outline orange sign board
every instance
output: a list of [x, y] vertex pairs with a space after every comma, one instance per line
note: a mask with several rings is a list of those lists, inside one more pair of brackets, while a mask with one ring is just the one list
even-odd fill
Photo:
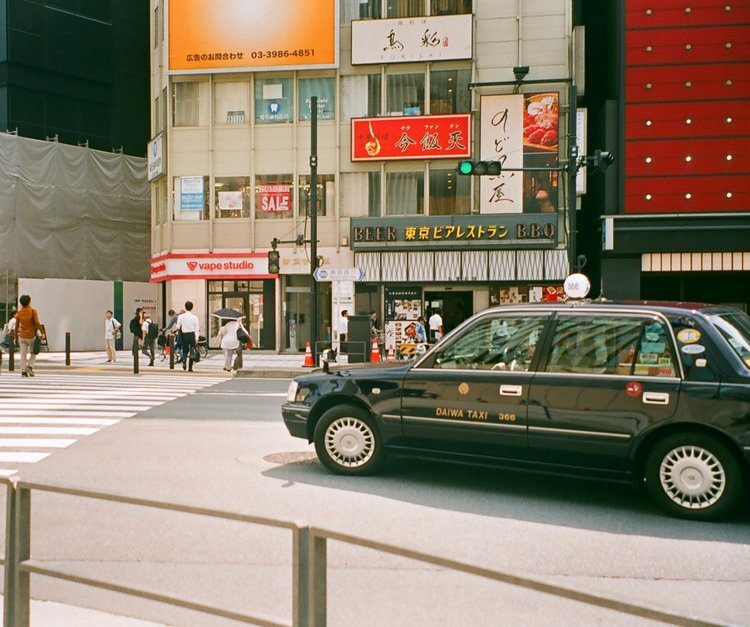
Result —
[[167, 22], [168, 26], [169, 72], [176, 73], [251, 70], [267, 70], [283, 68], [336, 67], [338, 60], [337, 0], [209, 0], [169, 0]]

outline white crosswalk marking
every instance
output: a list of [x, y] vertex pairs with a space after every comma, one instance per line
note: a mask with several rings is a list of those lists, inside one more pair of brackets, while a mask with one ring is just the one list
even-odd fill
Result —
[[22, 379], [4, 375], [0, 378], [0, 477], [10, 477], [25, 464], [37, 463], [57, 450], [71, 446], [81, 437], [93, 434], [101, 429], [166, 402], [187, 396], [197, 391], [227, 380], [225, 377], [184, 377], [177, 375], [152, 375], [135, 378], [129, 374], [39, 374], [35, 377]]

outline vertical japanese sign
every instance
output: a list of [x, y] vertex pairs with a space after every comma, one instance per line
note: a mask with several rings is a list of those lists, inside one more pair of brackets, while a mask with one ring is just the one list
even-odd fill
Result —
[[[503, 168], [523, 168], [523, 147], [524, 95], [514, 95], [481, 96], [481, 121], [480, 125], [481, 145], [480, 156], [482, 160], [500, 161]], [[480, 176], [480, 214], [504, 213], [519, 213], [523, 211], [523, 171], [504, 171], [497, 176]]]
[[184, 212], [191, 211], [202, 211], [204, 206], [204, 178], [201, 176], [180, 177], [180, 210]]

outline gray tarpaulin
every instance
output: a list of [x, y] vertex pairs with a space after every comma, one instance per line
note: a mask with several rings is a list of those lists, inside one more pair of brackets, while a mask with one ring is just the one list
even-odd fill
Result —
[[28, 139], [0, 132], [0, 281], [16, 281], [16, 277], [148, 281], [150, 253], [150, 186], [147, 180], [147, 159], [56, 143]]

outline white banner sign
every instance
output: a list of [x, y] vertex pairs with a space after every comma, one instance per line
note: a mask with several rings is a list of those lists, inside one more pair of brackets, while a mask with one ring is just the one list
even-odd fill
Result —
[[472, 14], [444, 16], [369, 20], [352, 20], [352, 65], [466, 59], [472, 59]]
[[164, 173], [163, 144], [163, 135], [160, 134], [151, 141], [148, 145], [148, 151], [147, 155], [148, 159], [147, 163], [148, 167], [148, 181], [151, 181]]
[[[519, 94], [514, 95], [481, 96], [481, 145], [480, 160], [500, 161], [503, 168], [523, 168], [523, 153], [524, 96]], [[506, 171], [497, 176], [480, 176], [480, 214], [508, 213], [523, 213], [523, 171]]]
[[267, 253], [186, 254], [180, 253], [172, 253], [152, 258], [150, 266], [150, 282], [156, 282], [179, 279], [253, 279], [276, 278], [268, 272]]
[[[576, 112], [576, 144], [578, 148], [578, 156], [587, 155], [587, 110], [584, 108], [579, 108]], [[586, 186], [587, 182], [586, 171], [586, 167], [581, 167], [576, 174], [576, 194], [581, 195], [586, 194]]]

